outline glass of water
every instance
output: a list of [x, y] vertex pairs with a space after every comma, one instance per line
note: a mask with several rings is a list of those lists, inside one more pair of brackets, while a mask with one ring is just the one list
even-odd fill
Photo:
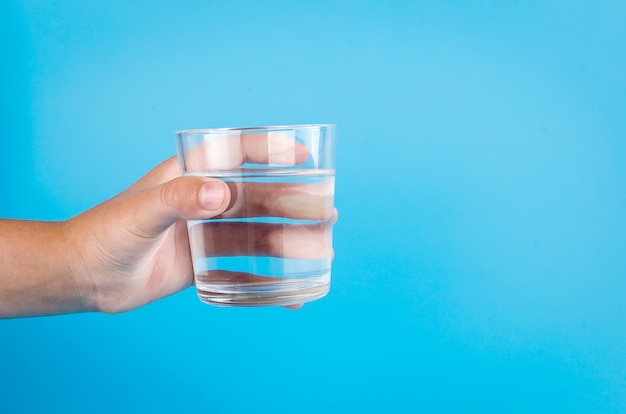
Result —
[[311, 301], [325, 296], [329, 290], [332, 258], [332, 229], [335, 218], [334, 207], [335, 155], [335, 126], [329, 124], [240, 128], [223, 128], [180, 131], [176, 133], [178, 157], [182, 174], [217, 178], [226, 182], [230, 190], [231, 200], [227, 210], [222, 214], [209, 220], [188, 220], [188, 231], [197, 292], [203, 302], [220, 306], [287, 306]]

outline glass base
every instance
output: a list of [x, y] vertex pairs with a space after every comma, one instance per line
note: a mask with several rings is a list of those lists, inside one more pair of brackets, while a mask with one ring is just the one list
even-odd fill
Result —
[[329, 292], [330, 284], [330, 273], [319, 277], [268, 283], [220, 284], [209, 284], [205, 283], [197, 284], [197, 292], [200, 300], [205, 303], [216, 306], [227, 307], [250, 307], [283, 306], [295, 305], [313, 301], [322, 298]]

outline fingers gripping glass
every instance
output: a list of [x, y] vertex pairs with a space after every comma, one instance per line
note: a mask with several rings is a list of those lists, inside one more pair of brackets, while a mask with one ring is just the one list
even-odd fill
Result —
[[213, 129], [181, 131], [177, 133], [178, 156], [183, 175], [195, 175], [217, 178], [226, 182], [231, 192], [231, 203], [222, 215], [209, 220], [187, 221], [196, 286], [200, 299], [207, 303], [224, 306], [285, 306], [312, 301], [325, 295], [329, 291], [332, 254], [332, 229], [335, 216], [333, 207], [335, 168], [334, 152], [335, 138], [334, 124], [247, 128]]

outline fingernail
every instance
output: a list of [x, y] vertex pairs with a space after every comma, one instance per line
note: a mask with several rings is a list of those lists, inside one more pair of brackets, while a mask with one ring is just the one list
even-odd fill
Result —
[[218, 181], [214, 181], [203, 184], [200, 191], [199, 198], [201, 204], [204, 209], [209, 210], [215, 210], [219, 209], [223, 202], [225, 194], [225, 188], [224, 184]]

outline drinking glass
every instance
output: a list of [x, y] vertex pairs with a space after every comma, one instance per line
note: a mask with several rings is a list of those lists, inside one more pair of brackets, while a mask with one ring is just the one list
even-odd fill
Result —
[[188, 230], [196, 288], [200, 299], [206, 303], [221, 306], [286, 306], [312, 301], [325, 296], [329, 290], [332, 258], [332, 232], [334, 220], [335, 146], [336, 127], [332, 124], [298, 125], [188, 130], [176, 132], [178, 158], [182, 174], [216, 178], [226, 182], [230, 190], [231, 202], [224, 213], [209, 220], [188, 220]]

